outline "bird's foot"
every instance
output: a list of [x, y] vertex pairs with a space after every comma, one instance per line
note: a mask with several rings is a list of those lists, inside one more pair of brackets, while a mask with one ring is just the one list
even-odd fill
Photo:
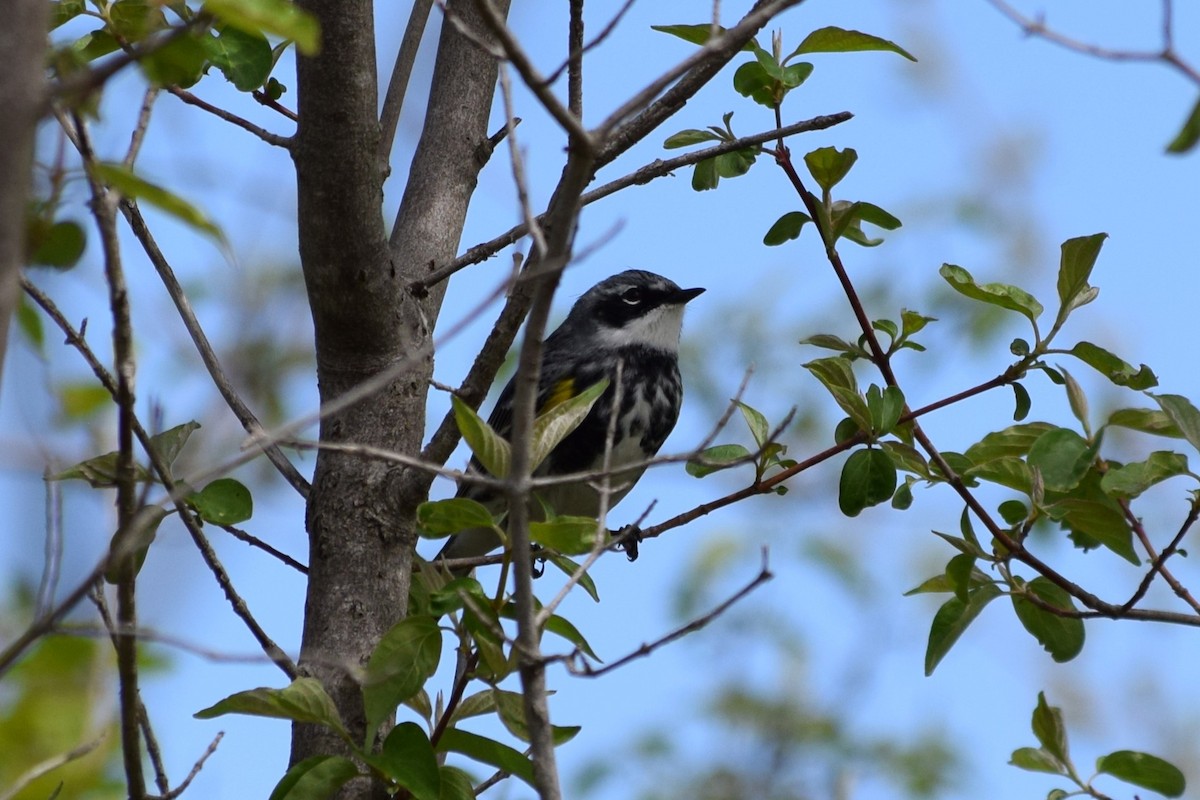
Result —
[[639, 545], [642, 539], [640, 527], [636, 525], [627, 525], [619, 530], [610, 532], [615, 542], [613, 549], [623, 551], [631, 562], [637, 560], [639, 553]]

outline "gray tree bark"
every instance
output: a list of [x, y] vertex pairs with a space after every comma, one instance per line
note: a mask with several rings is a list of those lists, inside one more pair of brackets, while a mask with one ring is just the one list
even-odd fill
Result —
[[43, 61], [46, 42], [48, 4], [41, 0], [10, 0], [5, 7], [3, 23], [0, 27], [0, 91], [0, 141], [3, 145], [0, 149], [0, 377], [2, 377], [10, 325], [19, 297], [20, 270], [24, 260], [25, 219], [30, 187], [36, 125], [43, 96], [45, 82]]
[[[377, 394], [323, 420], [321, 440], [366, 444], [419, 455], [424, 432], [426, 395], [432, 373], [431, 332], [445, 289], [438, 286], [418, 300], [405, 290], [412, 280], [454, 257], [481, 162], [476, 155], [485, 139], [497, 72], [496, 63], [449, 24], [443, 24], [425, 123], [390, 244], [382, 222], [381, 204], [386, 165], [378, 154], [377, 77], [371, 0], [301, 0], [300, 4], [320, 21], [323, 41], [320, 55], [298, 60], [299, 121], [294, 156], [297, 169], [300, 254], [315, 325], [320, 400], [328, 402], [381, 371], [404, 361], [402, 373]], [[360, 690], [350, 671], [362, 664], [382, 634], [405, 615], [415, 541], [415, 507], [425, 498], [410, 489], [425, 482], [405, 479], [404, 468], [323, 450], [318, 457], [307, 513], [310, 544], [308, 588], [300, 667], [323, 681], [353, 735], [361, 737], [365, 722]], [[325, 729], [298, 724], [293, 730], [292, 763], [320, 753], [345, 753], [344, 745]], [[471, 2], [450, 2], [450, 12], [481, 33]], [[355, 784], [342, 793], [344, 797], [370, 797], [371, 787]]]

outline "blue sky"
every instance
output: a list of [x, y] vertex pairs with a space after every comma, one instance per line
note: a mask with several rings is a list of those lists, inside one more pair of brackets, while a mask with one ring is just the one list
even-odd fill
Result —
[[[1196, 219], [1197, 160], [1162, 153], [1195, 100], [1197, 88], [1161, 65], [1101, 62], [1025, 37], [983, 0], [813, 2], [780, 18], [786, 49], [824, 24], [858, 29], [895, 40], [919, 57], [919, 65], [884, 53], [815, 55], [815, 74], [785, 105], [785, 122], [848, 109], [857, 116], [845, 125], [791, 141], [797, 155], [820, 146], [855, 147], [860, 160], [838, 191], [885, 207], [906, 223], [879, 249], [842, 248], [848, 269], [865, 286], [872, 316], [896, 316], [901, 305], [943, 317], [923, 339], [932, 352], [898, 360], [900, 380], [917, 406], [987, 379], [1005, 367], [1008, 337], [1024, 334], [1016, 320], [983, 346], [967, 336], [969, 301], [929, 300], [942, 262], [961, 264], [981, 279], [1014, 282], [1049, 301], [1062, 239], [1102, 231], [1110, 233], [1093, 277], [1101, 296], [1074, 319], [1066, 342], [1090, 338], [1136, 363], [1150, 360], [1163, 390], [1200, 399], [1189, 334], [1198, 275], [1188, 238]], [[553, 674], [555, 720], [586, 727], [559, 755], [566, 775], [641, 729], [671, 721], [683, 748], [702, 757], [722, 740], [696, 720], [717, 676], [737, 675], [750, 686], [791, 687], [815, 698], [846, 698], [855, 731], [903, 734], [927, 727], [943, 730], [966, 750], [968, 765], [953, 796], [1004, 798], [1048, 791], [1056, 783], [1003, 765], [1012, 749], [1033, 742], [1027, 723], [1039, 689], [1066, 710], [1083, 770], [1100, 753], [1126, 747], [1193, 759], [1199, 708], [1186, 692], [1200, 648], [1190, 630], [1093, 622], [1081, 657], [1055, 666], [998, 600], [929, 679], [921, 674], [925, 638], [935, 605], [899, 594], [940, 569], [951, 554], [928, 531], [955, 529], [960, 508], [946, 489], [919, 490], [912, 511], [871, 510], [850, 523], [839, 515], [833, 493], [837, 464], [799, 476], [789, 496], [754, 499], [651, 542], [636, 565], [608, 558], [596, 570], [603, 603], [573, 597], [565, 610], [605, 658], [617, 657], [677, 625], [672, 599], [697, 555], [726, 542], [736, 553], [702, 590], [708, 607], [754, 576], [760, 545], [769, 545], [778, 577], [749, 600], [742, 613], [778, 619], [801, 641], [803, 659], [784, 659], [728, 621], [595, 682]], [[684, 378], [721, 398], [733, 394], [749, 361], [758, 365], [746, 399], [777, 420], [793, 405], [828, 426], [836, 419], [832, 403], [799, 366], [815, 354], [795, 341], [816, 331], [853, 335], [853, 320], [812, 235], [775, 249], [760, 244], [769, 225], [798, 201], [766, 157], [746, 176], [695, 194], [685, 172], [601, 201], [585, 210], [577, 242], [595, 252], [566, 273], [557, 305], [561, 312], [592, 282], [626, 267], [647, 268], [710, 291], [690, 307], [684, 336], [690, 362], [707, 370]], [[294, 185], [287, 155], [168, 97], [160, 99], [139, 169], [203, 206], [225, 230], [238, 263], [228, 264], [210, 242], [151, 212], [147, 216], [184, 283], [203, 292], [199, 313], [219, 341], [236, 337], [219, 297], [259, 264], [295, 262]], [[263, 664], [221, 664], [173, 650], [174, 669], [147, 682], [146, 698], [177, 781], [219, 729], [229, 733], [190, 791], [199, 797], [265, 797], [285, 765], [288, 738], [283, 722], [265, 720], [193, 721], [191, 713], [240, 688], [281, 684], [281, 675]], [[0, 579], [35, 578], [40, 568], [43, 453], [66, 464], [110, 446], [79, 431], [48, 432], [55, 410], [45, 387], [83, 373], [50, 335], [48, 366], [17, 343], [0, 390], [0, 435], [9, 454], [0, 463], [0, 505], [27, 522], [0, 539]], [[142, 609], [147, 626], [222, 653], [256, 654], [180, 528], [164, 529], [144, 571]], [[593, 124], [655, 74], [690, 54], [690, 45], [651, 30], [649, 25], [704, 21], [710, 3], [637, 4], [587, 68], [585, 118]], [[162, 400], [170, 424], [213, 408], [212, 394], [179, 344], [185, 337], [149, 267], [128, 249], [141, 335], [140, 395]], [[298, 577], [234, 542], [220, 542], [224, 561], [263, 625], [292, 653], [298, 649], [304, 585]], [[1157, 47], [1157, 5], [1048, 2], [1021, 6], [1063, 31], [1116, 48]], [[770, 113], [732, 92], [730, 67], [663, 128], [597, 177], [601, 183], [662, 156], [661, 140], [678, 129], [716, 124], [731, 109], [737, 133], [770, 129]], [[739, 486], [745, 475], [719, 475], [699, 483], [670, 466], [650, 473], [615, 513], [618, 522], [657, 500], [652, 523]], [[110, 535], [111, 499], [68, 486], [66, 584], [89, 569]], [[561, 168], [563, 139], [526, 94], [518, 95], [519, 134], [535, 203], [545, 203]], [[508, 164], [499, 151], [482, 175], [462, 244], [485, 240], [519, 220]], [[62, 276], [34, 273], [75, 318], [92, 317], [92, 340], [104, 351], [102, 280], [94, 247], [79, 269]], [[1011, 412], [1007, 390], [928, 419], [927, 430], [946, 449], [963, 449]], [[261, 493], [249, 531], [303, 557], [303, 508], [280, 489]], [[1128, 595], [1139, 574], [1111, 559], [1049, 544], [1049, 557], [1110, 600]], [[435, 41], [427, 36], [398, 140], [386, 203], [389, 217], [399, 200]], [[562, 9], [516, 11], [511, 22], [547, 72], [560, 62]], [[102, 153], [122, 153], [141, 88], [132, 75], [111, 88], [97, 140]], [[443, 326], [464, 315], [507, 269], [505, 254], [452, 281]], [[1178, 479], [1159, 489], [1140, 510], [1155, 538], [1165, 540], [1184, 512], [1187, 486]], [[438, 354], [438, 378], [456, 384], [486, 331], [490, 311]], [[200, 82], [195, 92], [283, 133], [290, 128], [236, 94], [216, 74]], [[702, 439], [718, 410], [693, 395], [667, 448], [684, 451]], [[815, 544], [837, 547], [860, 559], [863, 591], [854, 592], [813, 561]], [[1033, 378], [1034, 417], [1068, 425], [1071, 417], [1061, 390]], [[1115, 394], [1083, 366], [1064, 362], [1091, 392], [1096, 419], [1112, 404], [1148, 405], [1143, 398]], [[379, 63], [389, 65], [406, 15], [379, 4]], [[242, 436], [227, 422], [205, 430], [209, 453], [234, 453]], [[1181, 5], [1175, 16], [1178, 42], [1195, 40], [1200, 12]], [[853, 796], [865, 800], [895, 796], [884, 783], [864, 775]], [[289, 388], [293, 411], [312, 408], [316, 390], [304, 380]], [[815, 452], [831, 439], [824, 433], [794, 442], [792, 456]], [[592, 30], [604, 23], [609, 4], [591, 4]], [[1196, 586], [1196, 567], [1181, 559], [1178, 576]], [[288, 319], [298, 338], [307, 335], [307, 319]], [[602, 797], [623, 797], [620, 781], [607, 785]], [[1170, 607], [1170, 593], [1155, 591], [1153, 602]]]

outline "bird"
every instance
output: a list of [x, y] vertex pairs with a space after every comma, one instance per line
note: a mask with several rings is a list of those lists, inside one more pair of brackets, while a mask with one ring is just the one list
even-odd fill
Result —
[[[535, 478], [602, 470], [618, 379], [621, 386], [618, 419], [614, 429], [609, 466], [612, 473], [608, 503], [610, 510], [633, 488], [646, 467], [621, 471], [622, 466], [642, 463], [656, 455], [678, 420], [684, 390], [677, 360], [685, 305], [705, 291], [704, 287], [684, 289], [664, 276], [631, 268], [600, 281], [578, 297], [564, 321], [544, 340], [536, 405], [539, 415], [608, 378], [609, 384], [578, 427], [564, 438], [534, 471]], [[558, 515], [598, 517], [602, 500], [597, 488], [586, 481], [542, 487], [537, 496]], [[434, 560], [481, 557], [502, 544], [492, 528], [473, 528], [453, 534]], [[507, 440], [511, 433], [515, 378], [506, 383], [487, 421], [491, 428]], [[501, 490], [461, 480], [456, 496], [476, 499], [496, 515], [506, 507]], [[474, 456], [467, 473], [486, 472]], [[451, 570], [456, 577], [470, 573], [469, 569]], [[632, 560], [637, 549], [626, 549]]]

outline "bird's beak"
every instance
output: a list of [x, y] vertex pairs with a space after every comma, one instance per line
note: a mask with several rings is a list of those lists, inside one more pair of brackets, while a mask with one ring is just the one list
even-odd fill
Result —
[[673, 304], [685, 304], [706, 291], [706, 288], [692, 288], [688, 289], [681, 289], [674, 293], [669, 302]]

